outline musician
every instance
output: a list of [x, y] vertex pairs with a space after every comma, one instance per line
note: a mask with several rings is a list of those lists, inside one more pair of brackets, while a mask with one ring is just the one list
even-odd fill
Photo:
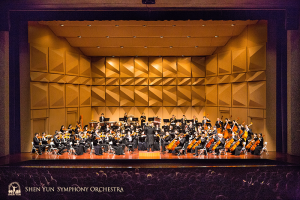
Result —
[[186, 120], [187, 120], [185, 115], [184, 114], [181, 120], [180, 120], [182, 128], [183, 131], [184, 129], [186, 124]]
[[203, 126], [208, 124], [206, 123], [210, 123], [210, 121], [207, 117], [206, 119], [206, 116], [203, 116], [202, 125]]
[[159, 151], [160, 149], [159, 145], [160, 137], [160, 133], [159, 135], [158, 131], [155, 130], [154, 139], [154, 149], [155, 151]]
[[166, 146], [169, 145], [172, 140], [172, 138], [167, 130], [166, 134], [162, 139], [162, 145], [161, 143], [162, 147], [162, 152], [166, 151]]
[[238, 134], [237, 136], [238, 140], [234, 143], [233, 144], [232, 146], [234, 146], [236, 142], [239, 142], [239, 145], [235, 147], [237, 148], [233, 149], [235, 150], [231, 152], [233, 156], [234, 155], [240, 155], [243, 145], [243, 140], [244, 142], [243, 138], [241, 138]]
[[179, 140], [180, 143], [178, 145], [175, 149], [174, 151], [175, 155], [177, 152], [178, 157], [180, 154], [184, 154], [185, 156], [186, 152], [186, 148], [187, 144], [186, 142], [186, 138], [185, 138], [183, 133], [180, 133]]
[[65, 132], [62, 132], [62, 137], [61, 135], [60, 143], [66, 147], [67, 147], [67, 141], [66, 137]]
[[180, 120], [175, 120], [177, 121], [176, 124], [175, 129], [179, 132], [181, 132], [182, 128], [182, 126], [180, 126]]
[[65, 130], [65, 128], [63, 124], [60, 129], [60, 132], [64, 132]]
[[[227, 118], [225, 118], [225, 121], [224, 128], [222, 129], [226, 130], [227, 129], [228, 131], [228, 126], [230, 130], [232, 128], [230, 124], [229, 123], [229, 119]], [[227, 127], [227, 128], [226, 129], [226, 127]]]
[[55, 145], [58, 150], [57, 155], [62, 155], [62, 153], [65, 148], [65, 146], [61, 144], [61, 143], [58, 138], [59, 134], [56, 134], [53, 140]]
[[144, 125], [146, 121], [146, 117], [144, 112], [143, 112], [141, 117], [140, 118], [141, 122], [141, 126], [143, 126]]
[[134, 129], [134, 125], [131, 125], [129, 130], [130, 132], [134, 132], [135, 128]]
[[128, 149], [132, 151], [134, 150], [133, 145], [133, 136], [131, 135], [131, 131], [128, 131], [128, 132], [124, 139], [125, 139], [125, 144]]
[[72, 134], [73, 130], [72, 128], [72, 124], [69, 124], [67, 132], [68, 133]]
[[127, 123], [128, 118], [127, 113], [124, 113], [124, 122]]
[[[146, 135], [147, 135], [146, 139], [147, 145], [147, 150], [149, 153], [151, 147], [151, 151], [154, 151], [154, 128], [152, 127], [148, 127], [145, 129], [147, 133]], [[153, 123], [152, 124], [153, 126]]]
[[248, 136], [246, 140], [250, 140], [251, 139], [253, 134], [252, 129], [250, 129], [248, 125], [245, 125], [245, 129], [244, 134], [246, 130], [248, 132]]
[[146, 144], [146, 136], [144, 131], [142, 131], [141, 134], [138, 139], [139, 141], [138, 146], [138, 150], [142, 150], [142, 151], [147, 149]]
[[187, 127], [187, 131], [191, 134], [193, 134], [195, 129], [195, 126], [194, 126], [192, 121], [190, 121], [189, 125]]
[[196, 127], [199, 125], [197, 125], [198, 121], [198, 117], [197, 119], [195, 115], [193, 117], [193, 121], [192, 122], [195, 128]]
[[117, 132], [117, 137], [113, 137], [112, 140], [112, 147], [115, 151], [115, 154], [118, 155], [124, 155], [124, 153], [122, 145], [119, 144], [120, 140], [120, 132]]
[[220, 144], [216, 147], [215, 151], [216, 155], [220, 155], [220, 149], [224, 149], [225, 145], [225, 139], [222, 134], [218, 134], [218, 139], [219, 137], [218, 141], [220, 141]]
[[175, 124], [176, 123], [176, 119], [175, 115], [171, 115], [173, 116], [170, 118], [170, 124]]
[[[201, 137], [198, 139], [202, 141], [201, 142], [197, 147], [196, 145], [194, 152], [195, 150], [195, 155], [193, 156], [198, 156], [198, 152], [200, 149], [204, 149], [207, 141], [207, 137], [206, 139], [205, 134], [201, 134]], [[206, 155], [207, 155], [205, 150], [204, 153]]]
[[258, 145], [256, 146], [254, 151], [251, 151], [251, 154], [256, 155], [260, 155], [260, 153], [263, 147], [264, 141], [263, 140], [262, 133], [259, 133], [258, 136], [258, 140], [260, 141]]
[[42, 155], [42, 151], [44, 151], [45, 147], [42, 143], [42, 145], [40, 145], [40, 139], [38, 137], [38, 133], [35, 133], [35, 137], [33, 139], [34, 144], [33, 144], [35, 148], [38, 148], [38, 151], [39, 155]]
[[105, 113], [101, 113], [101, 116], [99, 118], [99, 122], [104, 122], [105, 119], [104, 114]]
[[110, 132], [111, 130], [109, 126], [109, 124], [107, 124], [105, 130], [104, 128], [104, 132]]
[[41, 141], [42, 139], [42, 143], [45, 147], [48, 146], [49, 146], [47, 136], [46, 138], [46, 134], [44, 131], [42, 134], [42, 138]]
[[212, 152], [212, 149], [215, 144], [216, 144], [219, 139], [217, 132], [218, 131], [213, 131], [213, 135], [214, 141], [210, 146], [208, 151], [211, 152]]
[[215, 124], [216, 127], [219, 128], [223, 129], [223, 122], [219, 119], [221, 118], [217, 118], [217, 120]]
[[157, 123], [154, 129], [154, 131], [158, 133], [159, 135], [161, 131], [161, 129], [159, 127], [159, 123], [158, 125]]
[[169, 127], [166, 121], [164, 121], [164, 125], [162, 126], [162, 130], [164, 130], [166, 132], [169, 128]]
[[170, 125], [169, 128], [168, 132], [171, 134], [173, 134], [175, 130], [174, 130], [172, 125]]

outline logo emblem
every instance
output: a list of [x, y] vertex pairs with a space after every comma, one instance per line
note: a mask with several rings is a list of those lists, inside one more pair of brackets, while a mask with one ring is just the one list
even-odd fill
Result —
[[21, 191], [20, 186], [18, 182], [13, 182], [9, 184], [8, 189], [8, 196], [21, 196]]

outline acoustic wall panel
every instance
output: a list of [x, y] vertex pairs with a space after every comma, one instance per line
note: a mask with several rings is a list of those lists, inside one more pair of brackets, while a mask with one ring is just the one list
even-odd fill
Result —
[[248, 71], [257, 71], [266, 70], [266, 44], [262, 45], [251, 47], [248, 48]]
[[239, 73], [246, 72], [246, 60], [247, 62], [246, 55], [246, 48], [242, 48], [244, 49], [233, 50], [232, 53], [232, 73]]
[[218, 87], [218, 105], [220, 106], [227, 107], [231, 107], [231, 84], [219, 84]]
[[259, 71], [255, 72], [248, 72], [247, 75], [247, 81], [261, 81], [266, 80], [266, 75], [265, 71]]
[[[112, 107], [108, 106], [110, 107], [106, 107], [104, 115], [106, 118], [110, 118], [110, 121], [119, 121], [120, 113], [120, 109], [119, 105], [118, 107]], [[121, 114], [124, 116], [124, 113]]]
[[181, 118], [180, 119], [184, 116], [182, 115], [185, 115], [187, 119], [192, 119], [192, 107], [177, 107], [177, 119]]
[[49, 73], [35, 72], [30, 72], [30, 81], [39, 82], [49, 82]]
[[205, 113], [205, 107], [199, 107], [195, 106], [197, 107], [192, 107], [192, 116], [198, 118], [198, 121], [202, 121], [202, 118]]
[[103, 113], [105, 117], [107, 117], [106, 112], [106, 107], [92, 107], [91, 110], [92, 115], [92, 119], [96, 121], [99, 121], [99, 119], [102, 113]]
[[49, 134], [54, 135], [55, 131], [60, 129], [61, 125], [66, 124], [66, 109], [64, 108], [55, 108], [57, 109], [52, 108], [54, 109], [49, 109]]
[[105, 106], [105, 86], [92, 86], [91, 96], [92, 100], [92, 106]]
[[227, 74], [231, 74], [231, 68], [232, 68], [231, 66], [232, 62], [231, 51], [226, 51], [228, 52], [220, 53], [218, 55], [218, 74], [221, 75]]
[[177, 118], [179, 118], [177, 111], [177, 107], [162, 107], [163, 109], [162, 108], [163, 112], [162, 115], [163, 119], [169, 119], [173, 116], [171, 115], [175, 115], [177, 120]]
[[183, 85], [181, 86], [187, 85], [185, 86], [190, 85], [191, 85], [192, 81], [192, 78], [177, 78], [177, 81], [178, 85]]
[[67, 84], [65, 85], [66, 89], [66, 107], [78, 107], [79, 105], [79, 85]]
[[32, 45], [30, 45], [30, 70], [33, 71], [48, 72], [48, 47], [44, 47]]
[[[132, 119], [131, 117], [136, 117], [134, 116], [135, 112], [135, 107], [121, 107], [120, 105], [119, 114], [119, 118], [123, 118], [125, 113], [127, 113], [127, 116], [131, 119], [128, 119], [129, 123]], [[119, 122], [119, 119], [118, 120]]]
[[230, 83], [231, 81], [231, 75], [224, 75], [222, 76], [218, 76], [218, 82], [219, 84]]
[[37, 109], [48, 108], [48, 83], [33, 82], [32, 81], [30, 85], [31, 99], [31, 109]]
[[192, 68], [191, 67], [191, 57], [178, 57], [177, 60], [177, 77], [191, 77]]
[[[202, 117], [205, 115], [207, 118], [211, 120], [212, 124], [213, 125], [216, 119], [217, 118], [219, 117], [218, 108], [219, 107], [206, 107], [205, 110], [204, 115]], [[199, 118], [201, 117], [199, 115], [198, 121], [201, 120], [201, 122], [203, 118]]]
[[162, 116], [162, 119], [164, 119], [163, 116], [163, 107], [148, 107], [148, 117], [151, 117]]
[[246, 80], [246, 73], [242, 73], [240, 74], [232, 74], [231, 77], [231, 82], [245, 82]]
[[205, 106], [205, 86], [192, 86], [192, 106], [201, 106], [201, 107]]
[[120, 77], [134, 77], [134, 58], [132, 57], [121, 57], [120, 60]]
[[79, 84], [80, 82], [80, 77], [76, 76], [68, 76], [64, 77], [66, 78], [66, 83], [75, 84]]
[[92, 79], [87, 77], [80, 77], [80, 82], [78, 83], [82, 84], [87, 85], [92, 85]]
[[248, 109], [246, 108], [232, 108], [231, 115], [232, 115], [232, 119], [239, 119], [238, 122], [239, 124], [243, 124], [241, 123], [245, 122], [245, 124], [250, 124], [250, 122], [248, 122]]
[[119, 58], [107, 57], [106, 58], [106, 77], [119, 77], [120, 73], [120, 62]]
[[265, 108], [266, 106], [266, 81], [262, 81], [258, 82], [249, 82], [248, 85], [248, 104], [249, 108]]
[[164, 57], [163, 60], [163, 77], [177, 77], [177, 68], [176, 57]]
[[49, 82], [60, 83], [66, 83], [66, 76], [62, 74], [49, 74]]
[[120, 98], [119, 91], [120, 93], [119, 89], [120, 90], [119, 86], [106, 86], [106, 106], [119, 106], [120, 102]]
[[149, 57], [149, 77], [162, 77], [162, 58], [160, 57]]
[[91, 106], [91, 86], [81, 85], [80, 86], [80, 107], [89, 106]]
[[79, 71], [79, 54], [70, 52], [66, 52], [66, 74], [71, 75], [77, 75], [78, 77]]
[[92, 78], [92, 83], [93, 87], [95, 85], [105, 85], [105, 78]]
[[212, 76], [214, 77], [206, 77], [206, 79], [205, 84], [208, 85], [213, 85], [218, 83], [218, 77], [216, 76]]
[[170, 85], [177, 85], [177, 79], [175, 78], [163, 78], [163, 85], [167, 85], [165, 86]]
[[192, 57], [191, 60], [192, 73], [192, 77], [205, 77], [206, 66], [205, 57]]
[[86, 125], [88, 125], [91, 120], [92, 115], [91, 112], [91, 107], [80, 107], [79, 109], [79, 113], [82, 117], [82, 123]]
[[106, 70], [105, 63], [106, 65], [105, 57], [92, 57], [91, 62], [91, 69], [92, 77], [97, 77], [99, 78], [104, 77], [106, 76], [105, 72], [106, 74]]
[[49, 51], [49, 72], [52, 73], [56, 73], [65, 74], [65, 51], [63, 49], [59, 49], [51, 48], [50, 46]]
[[149, 86], [149, 106], [162, 106], [163, 100], [163, 95], [162, 86]]
[[205, 86], [206, 94], [206, 106], [217, 106], [218, 104], [218, 90], [217, 85], [207, 85]]
[[207, 56], [206, 59], [206, 77], [211, 76], [216, 76], [218, 71], [218, 56], [216, 53], [215, 55]]
[[139, 124], [140, 122], [140, 118], [142, 115], [142, 113], [145, 113], [146, 119], [147, 122], [148, 120], [149, 115], [148, 112], [148, 106], [146, 107], [135, 107], [134, 114], [135, 117], [139, 119]]
[[148, 85], [148, 78], [135, 78], [135, 85]]
[[163, 79], [161, 78], [149, 78], [149, 85], [163, 85]]
[[65, 107], [65, 84], [50, 83], [49, 86], [49, 92], [50, 108], [58, 108]]
[[148, 68], [149, 64], [148, 61], [148, 57], [138, 57], [134, 59], [135, 76], [136, 77], [148, 77], [148, 71], [149, 73]]
[[247, 87], [248, 87], [246, 82], [241, 82], [243, 83], [233, 83], [232, 86], [232, 107], [247, 107], [247, 95], [248, 97]]
[[106, 85], [120, 85], [119, 82], [119, 78], [106, 78]]
[[134, 86], [120, 86], [120, 106], [134, 106]]
[[197, 84], [197, 86], [204, 85], [205, 85], [205, 78], [192, 78], [192, 85], [196, 86]]
[[135, 86], [135, 96], [134, 98], [135, 102], [135, 106], [148, 106], [148, 93], [149, 89], [148, 86]]
[[191, 90], [191, 86], [177, 86], [177, 106], [192, 106], [192, 100], [191, 95], [192, 91]]
[[91, 77], [91, 59], [89, 57], [82, 55], [80, 55], [80, 76]]
[[177, 87], [175, 86], [163, 86], [163, 106], [177, 106]]
[[135, 79], [133, 78], [120, 78], [120, 85], [133, 85], [134, 87]]

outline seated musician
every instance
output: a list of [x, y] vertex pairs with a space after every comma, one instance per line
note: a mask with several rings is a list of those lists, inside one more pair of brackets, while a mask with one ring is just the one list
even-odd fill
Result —
[[223, 128], [223, 122], [219, 119], [221, 118], [217, 118], [217, 120], [215, 124], [216, 127], [219, 128]]
[[205, 116], [203, 116], [202, 124], [203, 126], [208, 124], [206, 123], [210, 123], [210, 120]]
[[138, 148], [138, 135], [140, 131], [141, 130], [137, 127], [135, 132], [133, 132], [133, 147], [134, 149]]
[[161, 131], [161, 129], [159, 128], [159, 124], [156, 124], [154, 131], [156, 131], [159, 135]]
[[112, 147], [115, 151], [115, 154], [118, 155], [124, 155], [124, 151], [122, 145], [120, 145], [120, 139], [121, 141], [120, 132], [117, 132], [117, 136], [113, 137], [112, 138]]
[[61, 135], [60, 143], [63, 145], [68, 149], [69, 149], [68, 145], [66, 144], [68, 144], [67, 137], [65, 133], [66, 132], [62, 132], [62, 137]]
[[235, 146], [237, 142], [239, 143], [233, 150], [232, 152], [231, 150], [232, 155], [240, 155], [243, 145], [243, 140], [244, 142], [243, 138], [241, 138], [238, 134], [237, 136], [237, 141], [234, 142], [232, 146], [233, 148], [234, 144]]
[[131, 125], [129, 130], [130, 132], [134, 132], [135, 128], [134, 129], [134, 125]]
[[186, 138], [185, 138], [183, 133], [180, 133], [179, 139], [179, 143], [177, 147], [175, 147], [174, 153], [178, 155], [178, 156], [182, 154], [185, 155], [186, 153], [186, 145], [187, 147], [186, 143], [187, 145], [186, 140]]
[[45, 147], [42, 143], [40, 146], [40, 142], [41, 142], [39, 138], [38, 137], [38, 133], [35, 133], [35, 137], [33, 139], [34, 144], [33, 144], [35, 148], [38, 148], [38, 151], [39, 155], [42, 155], [42, 151], [44, 151]]
[[217, 140], [221, 142], [216, 144], [218, 144], [218, 145], [215, 149], [215, 151], [216, 155], [220, 155], [220, 149], [224, 149], [225, 144], [225, 140], [223, 136], [223, 134], [218, 134], [218, 138], [220, 138]]
[[251, 150], [251, 148], [250, 148], [251, 154], [258, 155], [260, 155], [260, 153], [263, 147], [264, 141], [263, 140], [262, 133], [259, 133], [258, 135], [258, 139], [256, 141], [260, 140], [258, 141], [260, 141], [258, 145], [255, 147], [254, 151]]
[[[206, 139], [205, 134], [201, 134], [201, 137], [197, 140], [201, 140], [201, 141], [198, 146], [196, 146], [194, 150], [195, 152], [195, 156], [198, 156], [198, 153], [200, 149], [204, 149], [207, 141], [207, 137]], [[204, 151], [204, 152], [206, 156], [206, 151]]]
[[97, 155], [103, 155], [102, 147], [104, 139], [105, 138], [101, 137], [101, 133], [100, 135], [97, 129], [94, 133], [93, 131], [93, 137], [92, 135], [93, 140], [92, 140], [96, 156]]
[[186, 122], [187, 119], [185, 115], [184, 114], [181, 120], [180, 120], [182, 128], [183, 130], [185, 128]]
[[48, 138], [47, 140], [46, 134], [44, 131], [42, 134], [42, 145], [44, 145], [46, 147], [50, 146], [48, 143]]
[[62, 155], [63, 150], [66, 148], [65, 146], [61, 144], [60, 140], [58, 138], [59, 134], [56, 134], [53, 140], [55, 145], [58, 150], [57, 155]]
[[141, 122], [141, 126], [143, 126], [145, 124], [146, 120], [146, 118], [145, 113], [142, 113], [142, 116], [140, 118]]
[[166, 121], [164, 121], [164, 126], [163, 124], [162, 129], [164, 129], [165, 133], [169, 128], [169, 127]]
[[168, 131], [167, 131], [165, 136], [163, 137], [162, 142], [162, 147], [163, 149], [162, 150], [163, 152], [166, 151], [166, 146], [169, 145], [172, 140], [172, 138], [169, 133]]
[[110, 132], [111, 129], [110, 128], [108, 124], [107, 123], [105, 130], [104, 128], [104, 132]]
[[180, 122], [178, 120], [176, 123], [175, 129], [179, 132], [181, 132], [182, 128], [180, 125]]
[[215, 144], [216, 144], [219, 139], [217, 132], [214, 132], [213, 130], [213, 137], [214, 141], [210, 146], [208, 150], [210, 152], [212, 152], [212, 149]]
[[193, 117], [193, 121], [192, 122], [195, 128], [196, 127], [197, 128], [198, 121], [198, 117], [197, 119], [195, 115]]
[[127, 148], [128, 149], [132, 151], [134, 150], [133, 147], [133, 136], [131, 135], [131, 131], [128, 131], [128, 132], [124, 139], [125, 139], [125, 144]]
[[65, 130], [65, 128], [63, 124], [60, 129], [60, 132], [64, 132]]
[[146, 135], [144, 131], [142, 131], [142, 132], [138, 139], [139, 141], [138, 146], [138, 150], [142, 150], [143, 151], [147, 149], [146, 144]]

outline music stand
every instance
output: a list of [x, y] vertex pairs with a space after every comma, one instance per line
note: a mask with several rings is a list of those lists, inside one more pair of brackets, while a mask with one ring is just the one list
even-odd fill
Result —
[[119, 118], [119, 121], [124, 121], [124, 118]]
[[154, 121], [154, 117], [150, 117], [152, 118], [148, 118], [149, 123], [150, 121], [153, 122]]
[[136, 121], [134, 122], [138, 121], [138, 118], [133, 118], [132, 121]]
[[111, 118], [106, 118], [105, 117], [104, 122], [108, 122], [110, 119]]
[[163, 119], [163, 122], [167, 122], [167, 123], [171, 121], [168, 119]]

